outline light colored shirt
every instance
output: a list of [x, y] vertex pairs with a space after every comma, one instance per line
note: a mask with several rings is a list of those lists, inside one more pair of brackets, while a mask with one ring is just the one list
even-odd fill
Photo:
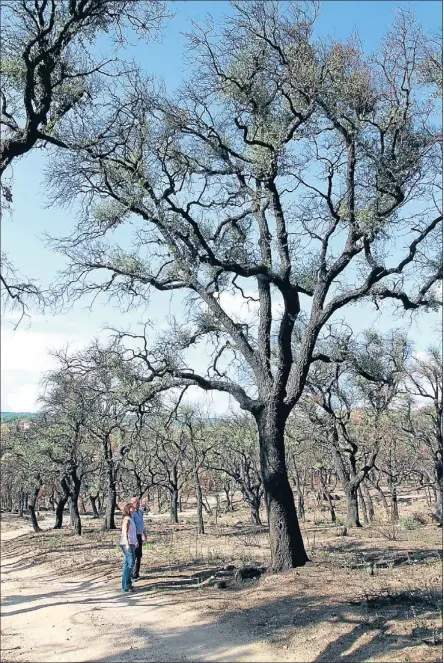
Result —
[[[122, 522], [122, 531], [120, 543], [122, 545], [127, 545], [127, 542], [131, 545], [135, 545], [137, 542], [136, 526], [133, 519], [128, 516], [125, 516]], [[128, 542], [126, 536], [125, 529], [125, 522], [129, 520], [128, 535]]]
[[136, 534], [139, 535], [145, 534], [145, 530], [143, 518], [143, 513], [139, 508], [138, 510], [134, 512], [133, 517], [134, 523], [135, 521], [136, 530]]

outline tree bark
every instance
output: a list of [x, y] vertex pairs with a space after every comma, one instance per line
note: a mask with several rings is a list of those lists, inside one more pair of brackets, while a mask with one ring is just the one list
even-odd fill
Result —
[[178, 512], [179, 492], [177, 488], [173, 488], [171, 491], [171, 502], [170, 509], [171, 523], [175, 524], [179, 524]]
[[373, 501], [365, 479], [362, 483], [362, 491], [364, 500], [367, 507], [368, 518], [371, 524], [374, 520], [374, 515], [375, 517]]
[[358, 494], [360, 505], [361, 503], [363, 518], [364, 524], [367, 525], [369, 524], [369, 519], [368, 515], [366, 501], [365, 503], [364, 497], [361, 486], [361, 483], [358, 487]]
[[98, 495], [94, 495], [96, 496], [90, 494], [89, 497], [92, 509], [94, 519], [98, 519], [100, 516], [99, 512], [97, 508], [97, 501]]
[[115, 512], [117, 501], [117, 492], [116, 483], [113, 477], [109, 476], [108, 479], [109, 483], [108, 484], [107, 500], [104, 519], [103, 530], [112, 530], [116, 529], [115, 518]]
[[388, 483], [390, 494], [391, 501], [390, 506], [390, 513], [392, 522], [398, 522], [399, 518], [398, 500], [396, 483], [393, 480], [390, 474], [388, 476]]
[[57, 505], [55, 515], [55, 522], [54, 529], [62, 529], [64, 510], [70, 494], [69, 489], [66, 478], [61, 479], [61, 486], [63, 493]]
[[293, 495], [288, 478], [285, 460], [284, 433], [286, 417], [276, 407], [268, 406], [257, 416], [260, 448], [261, 469], [268, 519], [271, 550], [271, 567], [274, 572], [284, 571], [296, 567], [303, 566], [308, 560], [299, 526]]
[[347, 517], [346, 526], [351, 528], [356, 527], [362, 527], [362, 526], [359, 520], [358, 493], [357, 486], [351, 481], [348, 486], [346, 491], [347, 505]]
[[36, 512], [36, 506], [41, 487], [41, 481], [39, 484], [35, 486], [32, 496], [32, 498], [28, 506], [31, 518], [31, 520], [34, 532], [40, 532], [42, 531], [38, 524]]

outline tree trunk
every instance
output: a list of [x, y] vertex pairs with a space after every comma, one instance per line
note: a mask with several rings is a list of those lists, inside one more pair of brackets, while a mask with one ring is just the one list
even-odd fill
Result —
[[372, 482], [374, 487], [377, 491], [381, 498], [382, 504], [383, 504], [387, 519], [390, 520], [390, 508], [387, 500], [385, 495], [383, 491], [380, 487], [379, 484]]
[[373, 501], [365, 479], [362, 483], [362, 489], [363, 497], [365, 501], [367, 508], [368, 518], [371, 524], [374, 520], [374, 515], [375, 517]]
[[81, 519], [79, 510], [78, 501], [78, 497], [74, 494], [71, 498], [71, 503], [72, 523], [75, 533], [80, 536], [82, 531]]
[[438, 527], [442, 527], [443, 523], [443, 473], [442, 456], [439, 452], [435, 454], [435, 472], [436, 490], [435, 513], [435, 517], [438, 523]]
[[171, 491], [171, 504], [170, 511], [171, 519], [171, 523], [175, 524], [179, 524], [178, 511], [179, 492], [177, 488], [173, 488]]
[[396, 483], [391, 479], [393, 478], [388, 474], [388, 484], [390, 493], [391, 503], [391, 509], [390, 514], [392, 522], [398, 522], [399, 518], [398, 500]]
[[224, 491], [226, 496], [226, 505], [225, 512], [231, 512], [234, 510], [232, 500], [231, 487], [230, 483], [224, 483], [223, 488]]
[[32, 496], [31, 502], [30, 502], [28, 507], [30, 512], [31, 520], [34, 532], [40, 532], [42, 531], [38, 524], [36, 513], [36, 506], [41, 486], [40, 482], [39, 485], [35, 486]]
[[368, 515], [366, 502], [365, 502], [361, 486], [361, 483], [358, 488], [358, 497], [362, 508], [363, 520], [365, 525], [369, 525], [369, 520]]
[[61, 496], [56, 508], [56, 517], [55, 522], [54, 529], [61, 529], [63, 522], [63, 517], [65, 506], [69, 498], [69, 487], [67, 483], [67, 479], [63, 478], [61, 481], [61, 487], [63, 491], [63, 495]]
[[25, 494], [23, 490], [20, 491], [19, 504], [19, 516], [22, 517], [24, 516], [25, 504]]
[[115, 512], [117, 501], [117, 494], [116, 483], [113, 477], [108, 477], [109, 482], [108, 487], [107, 500], [104, 519], [103, 530], [112, 530], [116, 529], [115, 518]]
[[294, 475], [294, 482], [296, 490], [297, 496], [297, 501], [296, 505], [298, 518], [305, 521], [305, 510], [304, 491], [305, 477], [304, 478], [304, 484], [301, 486], [301, 479], [298, 471], [296, 467], [296, 462], [293, 457]]
[[330, 512], [331, 522], [334, 523], [336, 522], [336, 516], [334, 504], [332, 498], [331, 493], [328, 487], [328, 474], [325, 478], [321, 468], [319, 473], [321, 485], [322, 487], [323, 495], [328, 504]]
[[72, 522], [74, 529], [75, 533], [80, 536], [82, 531], [81, 518], [80, 516], [78, 503], [80, 491], [81, 483], [81, 478], [79, 478], [77, 474], [76, 469], [71, 471], [72, 488], [71, 486], [70, 496]]
[[268, 518], [271, 553], [271, 567], [274, 572], [284, 571], [296, 567], [303, 566], [308, 560], [299, 526], [293, 495], [288, 478], [285, 460], [284, 431], [285, 425], [285, 416], [275, 408], [269, 406], [260, 413], [257, 420], [259, 436], [261, 465], [261, 470]]
[[99, 512], [97, 508], [97, 503], [98, 495], [95, 496], [90, 494], [89, 497], [92, 509], [94, 519], [98, 519], [100, 517]]
[[204, 534], [203, 506], [203, 502], [202, 491], [199, 476], [199, 472], [197, 468], [194, 472], [195, 488], [196, 493], [197, 511], [197, 518], [198, 534]]
[[351, 481], [348, 486], [346, 491], [347, 505], [347, 517], [346, 526], [351, 528], [356, 527], [362, 527], [362, 526], [359, 520], [358, 493], [357, 486]]

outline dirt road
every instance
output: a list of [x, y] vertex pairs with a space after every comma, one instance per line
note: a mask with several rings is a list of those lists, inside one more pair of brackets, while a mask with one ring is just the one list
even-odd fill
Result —
[[[123, 594], [117, 581], [98, 578], [90, 580], [74, 577], [57, 577], [53, 568], [40, 565], [36, 568], [20, 558], [2, 555], [1, 576], [1, 601], [2, 659], [3, 663], [23, 661], [73, 662], [78, 661], [114, 662], [123, 661], [289, 661], [284, 652], [278, 653], [263, 641], [255, 640], [253, 634], [241, 632], [231, 625], [217, 623], [204, 613], [201, 601], [199, 611], [191, 601], [185, 602], [171, 591], [154, 595], [146, 590], [142, 579], [135, 594]], [[30, 527], [9, 532], [2, 532], [2, 543], [28, 532]]]

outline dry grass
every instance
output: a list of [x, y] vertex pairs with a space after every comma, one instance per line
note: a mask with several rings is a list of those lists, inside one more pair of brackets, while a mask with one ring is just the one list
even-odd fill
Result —
[[[268, 564], [269, 552], [267, 529], [248, 525], [249, 512], [239, 503], [235, 512], [220, 515], [217, 525], [208, 523], [205, 535], [198, 537], [193, 510], [182, 513], [182, 525], [170, 525], [166, 516], [154, 514], [148, 523], [149, 537], [145, 546], [142, 570], [146, 575], [143, 581], [144, 592], [174, 592], [177, 601], [191, 598], [217, 620], [230, 621], [294, 655], [291, 660], [330, 661], [440, 661], [442, 617], [442, 577], [441, 532], [422, 515], [427, 511], [420, 497], [401, 504], [401, 521], [395, 525], [385, 523], [380, 512], [378, 524], [349, 532], [348, 536], [338, 537], [334, 526], [312, 505], [302, 529], [311, 562], [304, 567], [278, 576], [268, 575], [239, 587], [218, 590], [201, 588], [201, 581], [223, 565]], [[119, 578], [122, 557], [119, 545], [119, 531], [101, 532], [100, 522], [85, 516], [83, 537], [76, 537], [68, 528], [23, 536], [5, 544], [4, 555], [16, 556], [20, 551], [22, 564], [54, 564], [59, 575], [74, 572], [84, 578], [101, 576], [111, 579]], [[2, 529], [17, 523], [17, 517], [6, 516], [2, 520]], [[46, 518], [42, 525], [48, 527], [51, 521]]]

